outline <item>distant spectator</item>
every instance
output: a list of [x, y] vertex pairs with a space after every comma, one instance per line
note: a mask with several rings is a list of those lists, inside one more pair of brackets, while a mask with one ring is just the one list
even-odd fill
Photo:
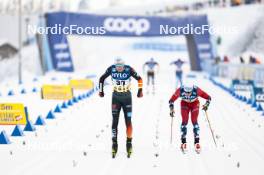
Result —
[[219, 6], [220, 2], [220, 0], [213, 0], [214, 7], [215, 6]]
[[220, 56], [217, 56], [215, 59], [215, 60], [214, 64], [217, 65], [221, 62], [221, 60]]
[[222, 6], [225, 7], [226, 7], [226, 0], [222, 0]]
[[241, 0], [231, 0], [231, 6], [237, 6], [241, 5]]
[[254, 59], [250, 54], [249, 59], [249, 64], [253, 64], [254, 63]]
[[241, 55], [240, 58], [240, 63], [243, 64], [245, 63], [245, 61], [243, 57]]
[[221, 61], [221, 60], [220, 56], [217, 56], [214, 60], [213, 65], [213, 69], [211, 71], [212, 75], [217, 76], [219, 73], [219, 66], [218, 65]]
[[251, 54], [249, 58], [249, 63], [251, 64], [255, 64], [256, 62], [255, 56], [254, 58]]
[[226, 56], [224, 56], [224, 58], [223, 62], [228, 63], [229, 62], [229, 58]]
[[216, 41], [217, 43], [217, 45], [221, 45], [222, 41], [222, 37], [220, 36], [218, 36]]
[[257, 64], [261, 64], [261, 63], [260, 59], [256, 58], [255, 59], [255, 63]]
[[252, 64], [261, 64], [261, 63], [260, 59], [257, 58], [251, 55], [250, 55], [249, 59], [249, 63]]
[[245, 4], [251, 4], [256, 0], [245, 0]]

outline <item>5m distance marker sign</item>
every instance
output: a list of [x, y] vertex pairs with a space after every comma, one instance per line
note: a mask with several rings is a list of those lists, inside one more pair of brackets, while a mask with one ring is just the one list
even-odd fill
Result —
[[24, 105], [19, 103], [0, 103], [0, 125], [26, 125], [27, 121], [25, 109]]

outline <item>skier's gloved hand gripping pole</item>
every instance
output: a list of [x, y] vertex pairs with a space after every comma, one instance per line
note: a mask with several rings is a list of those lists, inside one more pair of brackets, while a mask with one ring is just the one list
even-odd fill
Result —
[[99, 95], [100, 97], [104, 97], [104, 94], [103, 87], [102, 83], [100, 83], [99, 88]]
[[211, 98], [210, 99], [206, 101], [206, 103], [202, 106], [202, 110], [204, 110], [206, 112], [207, 111], [210, 104]]
[[170, 113], [170, 117], [174, 117], [175, 112], [174, 107], [174, 106], [173, 102], [169, 102]]
[[108, 70], [100, 77], [99, 82], [99, 95], [100, 97], [104, 97], [104, 82], [107, 77], [110, 76], [111, 72]]
[[170, 140], [171, 145], [172, 144], [173, 134], [173, 120], [175, 112], [174, 107], [173, 101], [172, 103], [170, 100], [169, 104], [170, 112], [171, 121], [171, 125]]
[[172, 144], [173, 134], [173, 120], [175, 112], [174, 107], [174, 101], [178, 99], [177, 98], [181, 95], [179, 94], [180, 92], [178, 88], [175, 93], [173, 95], [169, 101], [170, 114], [169, 114], [171, 118], [171, 130], [170, 137], [171, 135], [170, 139], [170, 143]]

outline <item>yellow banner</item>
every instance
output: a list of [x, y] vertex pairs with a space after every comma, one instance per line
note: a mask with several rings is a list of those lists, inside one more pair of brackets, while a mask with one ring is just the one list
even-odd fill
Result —
[[25, 111], [24, 105], [23, 104], [15, 103], [0, 103], [0, 125], [26, 125], [27, 121]]
[[88, 79], [74, 79], [70, 80], [69, 84], [73, 89], [86, 90], [92, 89], [94, 86], [94, 84], [92, 80]]
[[71, 87], [67, 85], [43, 85], [42, 88], [42, 92], [41, 90], [42, 99], [46, 99], [59, 100], [68, 100], [73, 98], [73, 92]]

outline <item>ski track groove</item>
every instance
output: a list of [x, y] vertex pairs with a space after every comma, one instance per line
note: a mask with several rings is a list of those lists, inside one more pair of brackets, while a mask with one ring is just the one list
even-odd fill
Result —
[[[224, 114], [222, 115], [221, 115], [226, 122], [225, 123], [231, 127], [227, 127], [230, 129], [232, 128], [236, 133], [236, 137], [240, 139], [242, 144], [246, 142], [246, 143], [248, 143], [243, 145], [247, 146], [249, 151], [250, 151], [254, 150], [255, 154], [260, 158], [261, 158], [263, 161], [264, 157], [263, 153], [258, 149], [256, 145], [258, 145], [262, 147], [261, 144], [258, 143], [262, 141], [259, 139], [252, 139], [253, 138], [257, 138], [250, 133], [252, 132], [248, 132], [247, 127], [248, 129], [248, 126], [242, 128], [241, 125], [245, 125], [243, 121], [245, 120], [245, 118], [241, 118], [241, 120], [237, 120], [237, 110], [230, 110], [230, 106], [227, 106], [227, 103], [222, 102], [221, 104], [223, 104], [220, 108], [220, 112]], [[240, 110], [238, 107], [236, 107], [232, 102], [231, 104]], [[252, 142], [254, 142], [257, 144], [252, 144]], [[232, 116], [233, 117], [228, 117], [228, 116]], [[244, 136], [246, 135], [247, 137]], [[230, 104], [229, 102], [228, 104]], [[250, 137], [251, 139], [249, 139]], [[222, 108], [224, 109], [221, 109]], [[232, 123], [234, 124], [231, 124]], [[244, 133], [241, 133], [242, 132]], [[252, 149], [253, 148], [255, 149]]]
[[[37, 172], [37, 170], [45, 168], [45, 167], [48, 168], [50, 163], [51, 164], [56, 163], [57, 157], [52, 155], [53, 154], [48, 154], [42, 153], [41, 156], [37, 155], [34, 159], [27, 161], [22, 165], [24, 166], [16, 168], [14, 172], [11, 173], [19, 174], [22, 172], [24, 172], [26, 174], [36, 174], [33, 172]], [[63, 123], [61, 124], [63, 128], [60, 128], [57, 134], [59, 135], [60, 140], [53, 142], [54, 143], [60, 144], [62, 145], [69, 140], [69, 137], [68, 136], [73, 133], [76, 129], [76, 126], [74, 125], [63, 125]], [[70, 115], [77, 111], [81, 110], [79, 109], [71, 109], [74, 107], [71, 107], [66, 113], [68, 114], [66, 115]], [[60, 117], [68, 117], [70, 118], [65, 120], [71, 120], [73, 119], [71, 118], [75, 116], [59, 116]], [[95, 119], [95, 115], [91, 115], [91, 118], [89, 119], [93, 120]], [[95, 125], [91, 125], [92, 123], [89, 125], [89, 128], [95, 127]], [[42, 162], [40, 161], [44, 159], [47, 160], [47, 156], [48, 157], [48, 161], [45, 161]], [[54, 125], [54, 122], [58, 122], [59, 121], [50, 121], [48, 122], [53, 122], [52, 124]], [[51, 128], [56, 130], [58, 129], [56, 128]], [[88, 128], [84, 128], [85, 130]], [[49, 126], [47, 125], [46, 125], [47, 127]], [[86, 99], [89, 100], [91, 99]]]

